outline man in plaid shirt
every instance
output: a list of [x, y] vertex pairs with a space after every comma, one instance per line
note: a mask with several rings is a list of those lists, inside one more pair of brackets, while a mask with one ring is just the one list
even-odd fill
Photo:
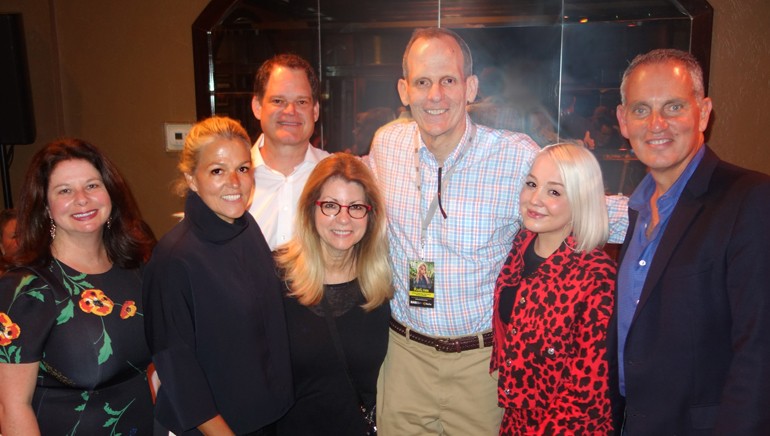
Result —
[[[391, 303], [392, 313], [389, 347], [378, 385], [378, 426], [382, 435], [422, 435], [427, 434], [492, 435], [498, 432], [503, 410], [497, 406], [497, 382], [489, 373], [494, 283], [519, 227], [518, 196], [538, 147], [527, 135], [472, 124], [465, 107], [476, 98], [478, 79], [472, 73], [472, 58], [468, 46], [457, 34], [442, 27], [416, 30], [404, 51], [403, 76], [397, 84], [402, 103], [410, 108], [414, 122], [396, 122], [380, 130], [374, 138], [369, 160], [386, 200], [395, 295]], [[612, 240], [621, 242], [627, 223], [624, 204], [611, 204]], [[415, 265], [426, 264], [434, 279], [430, 290], [415, 286]]]

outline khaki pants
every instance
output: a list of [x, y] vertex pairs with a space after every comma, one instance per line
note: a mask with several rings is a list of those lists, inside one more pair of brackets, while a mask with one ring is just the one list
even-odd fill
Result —
[[488, 436], [498, 435], [504, 409], [497, 407], [497, 380], [488, 373], [492, 347], [455, 353], [445, 353], [407, 339], [391, 330], [389, 338], [389, 348], [378, 378], [377, 409], [378, 433], [382, 436], [438, 435], [455, 436]]

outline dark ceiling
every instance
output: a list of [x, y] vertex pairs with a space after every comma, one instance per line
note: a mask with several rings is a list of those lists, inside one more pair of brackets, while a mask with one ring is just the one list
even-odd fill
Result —
[[687, 16], [689, 11], [703, 1], [641, 0], [479, 0], [360, 0], [352, 4], [350, 0], [243, 0], [237, 3], [238, 14], [247, 26], [250, 8], [258, 12], [263, 26], [265, 9], [270, 9], [275, 12], [277, 21], [292, 20], [296, 23], [303, 21], [313, 27], [320, 19], [324, 26], [357, 28], [364, 26], [371, 28], [380, 27], [419, 27], [435, 25], [439, 19], [439, 7], [442, 25], [457, 27], [527, 26], [560, 23], [563, 16], [564, 22], [597, 21], [633, 21]]

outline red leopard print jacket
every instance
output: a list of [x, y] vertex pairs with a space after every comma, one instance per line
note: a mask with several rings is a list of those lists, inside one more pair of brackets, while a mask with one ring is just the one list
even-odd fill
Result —
[[[606, 337], [608, 323], [613, 310], [616, 272], [616, 264], [600, 248], [588, 253], [576, 253], [564, 245], [554, 253], [529, 277], [522, 278], [523, 254], [536, 235], [523, 229], [517, 236], [496, 283], [493, 321], [494, 343], [490, 371], [499, 370], [498, 403], [506, 409], [500, 434], [539, 434], [600, 435], [612, 433]], [[517, 288], [510, 323], [504, 324], [498, 315], [500, 292], [507, 287]], [[566, 244], [574, 247], [574, 239], [569, 237]]]

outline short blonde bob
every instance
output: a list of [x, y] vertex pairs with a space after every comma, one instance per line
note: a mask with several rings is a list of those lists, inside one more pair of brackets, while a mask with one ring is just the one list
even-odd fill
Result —
[[603, 246], [606, 242], [609, 235], [608, 216], [601, 170], [597, 160], [589, 150], [580, 145], [569, 143], [560, 143], [547, 146], [538, 153], [549, 156], [556, 165], [560, 173], [572, 214], [572, 234], [576, 242], [575, 250], [579, 252], [587, 252]]

